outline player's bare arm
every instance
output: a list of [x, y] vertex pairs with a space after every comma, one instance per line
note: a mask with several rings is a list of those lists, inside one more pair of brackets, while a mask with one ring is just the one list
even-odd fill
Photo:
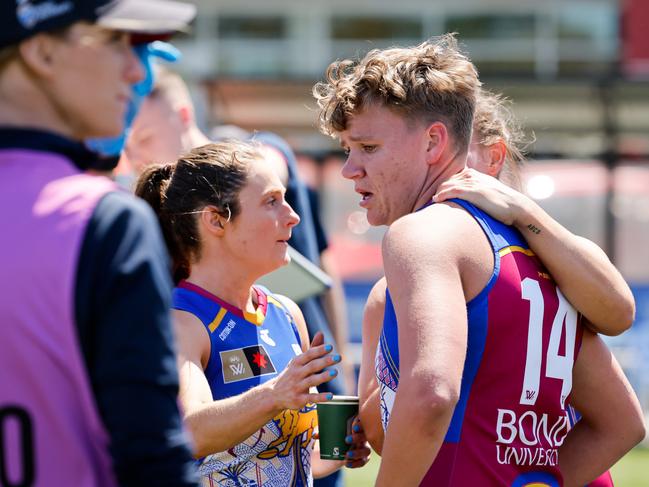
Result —
[[[483, 233], [470, 215], [463, 210], [441, 204], [401, 218], [390, 227], [383, 241], [383, 255], [387, 281], [399, 325], [400, 380], [383, 447], [381, 464], [376, 486], [415, 486], [421, 481], [439, 450], [449, 425], [459, 395], [467, 343], [467, 324], [466, 301], [479, 293], [486, 283], [493, 269], [493, 253]], [[465, 246], [465, 242], [476, 242], [471, 246]]]
[[360, 415], [368, 440], [374, 451], [381, 454], [384, 438], [384, 433], [381, 421], [380, 412], [379, 389], [376, 377], [374, 362], [381, 331], [385, 305], [386, 281], [382, 277], [373, 287], [369, 295], [364, 311], [362, 326], [362, 353], [358, 387]]
[[570, 432], [559, 450], [559, 462], [566, 487], [581, 486], [588, 484], [613, 465], [627, 452], [644, 438], [646, 432], [641, 408], [637, 398], [616, 359], [597, 335], [585, 330], [580, 351], [573, 370], [573, 385], [570, 403], [581, 413], [582, 418]]
[[635, 302], [629, 286], [601, 249], [591, 241], [573, 234], [547, 214], [542, 208], [529, 198], [492, 177], [471, 169], [467, 169], [442, 184], [434, 200], [443, 201], [452, 198], [462, 198], [474, 204], [504, 223], [515, 226], [524, 236], [531, 248], [544, 264], [572, 305], [587, 318], [593, 331], [607, 335], [618, 335], [630, 327], [635, 315]]
[[212, 453], [226, 450], [246, 439], [284, 409], [298, 409], [308, 403], [325, 401], [327, 394], [309, 393], [309, 389], [333, 378], [327, 370], [321, 372], [324, 368], [336, 364], [337, 360], [328, 354], [331, 348], [321, 344], [314, 347], [292, 360], [288, 367], [276, 378], [239, 395], [214, 402], [208, 382], [203, 371], [209, 357], [210, 343], [204, 327], [198, 318], [184, 311], [174, 311], [174, 318], [178, 348], [179, 379], [180, 383], [179, 398], [183, 411], [184, 421], [194, 441], [194, 457], [200, 458]]

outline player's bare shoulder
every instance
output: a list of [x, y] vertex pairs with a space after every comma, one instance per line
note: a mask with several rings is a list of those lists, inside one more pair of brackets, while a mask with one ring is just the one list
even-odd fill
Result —
[[477, 295], [488, 281], [494, 268], [493, 250], [479, 223], [463, 208], [452, 202], [444, 202], [427, 207], [419, 211], [400, 218], [391, 225], [383, 240], [383, 255], [386, 266], [393, 266], [407, 268], [407, 263], [432, 269], [449, 266], [457, 268], [461, 276], [467, 300]]
[[421, 246], [432, 251], [441, 250], [447, 255], [461, 255], [464, 244], [468, 238], [474, 238], [482, 233], [477, 223], [464, 209], [453, 203], [443, 203], [431, 205], [418, 211], [404, 216], [395, 221], [388, 230], [384, 238], [384, 252], [388, 248], [399, 250], [402, 246], [411, 251]]

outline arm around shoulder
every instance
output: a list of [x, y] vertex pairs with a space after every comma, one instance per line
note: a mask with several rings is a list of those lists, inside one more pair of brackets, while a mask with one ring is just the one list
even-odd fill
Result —
[[514, 225], [524, 236], [532, 249], [548, 269], [570, 302], [591, 321], [591, 327], [594, 331], [608, 335], [616, 335], [631, 327], [635, 313], [635, 305], [632, 293], [621, 275], [598, 246], [585, 238], [576, 236], [554, 219], [529, 197], [511, 188], [494, 178], [471, 169], [466, 169], [441, 185], [434, 201], [440, 201], [451, 198], [462, 198], [472, 203], [507, 225]]
[[551, 217], [533, 201], [526, 198], [528, 203], [520, 207], [524, 209], [516, 220], [516, 227], [521, 231], [533, 250], [548, 269], [567, 298], [589, 321], [589, 328], [596, 332], [611, 336], [619, 334], [630, 328], [635, 317], [635, 303], [632, 292], [622, 276], [599, 246], [587, 239], [573, 234]]

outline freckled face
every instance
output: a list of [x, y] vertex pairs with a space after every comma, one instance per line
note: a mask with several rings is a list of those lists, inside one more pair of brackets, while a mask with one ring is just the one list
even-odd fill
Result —
[[342, 176], [355, 182], [355, 191], [361, 195], [360, 206], [366, 209], [369, 223], [375, 226], [390, 224], [400, 217], [413, 211], [428, 168], [426, 161], [426, 153], [429, 141], [424, 124], [411, 124], [405, 118], [386, 107], [379, 104], [372, 104], [351, 116], [347, 125], [347, 129], [340, 133], [341, 144], [347, 153], [347, 159], [342, 169]]

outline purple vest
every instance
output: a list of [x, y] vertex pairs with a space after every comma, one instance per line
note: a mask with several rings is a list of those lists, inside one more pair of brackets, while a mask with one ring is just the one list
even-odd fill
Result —
[[98, 413], [78, 340], [74, 312], [77, 262], [88, 222], [100, 198], [115, 187], [107, 178], [82, 174], [63, 156], [31, 150], [0, 150], [0, 210], [2, 226], [0, 241], [0, 439], [0, 485], [58, 486], [83, 487], [116, 485], [108, 449], [109, 438]]

